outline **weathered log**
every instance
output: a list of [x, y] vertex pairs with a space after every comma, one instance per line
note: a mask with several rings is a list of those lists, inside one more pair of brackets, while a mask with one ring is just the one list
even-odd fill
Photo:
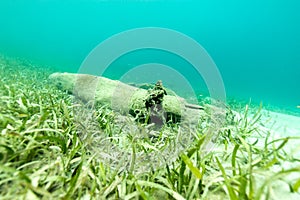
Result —
[[[116, 80], [112, 80], [107, 78], [83, 74], [61, 73], [52, 73], [49, 78], [59, 89], [64, 90], [74, 95], [80, 99], [86, 102], [90, 102], [91, 101], [97, 104], [107, 105], [110, 108], [123, 114], [127, 114], [129, 113], [133, 115], [140, 112], [141, 110], [145, 110], [145, 99], [148, 97], [149, 93], [147, 90], [140, 88], [134, 87]], [[187, 109], [191, 109], [196, 110], [202, 109], [202, 107], [195, 105], [189, 104], [182, 98], [178, 96], [169, 95], [165, 95], [162, 105], [164, 110], [166, 114], [170, 117], [176, 118], [175, 121], [180, 121], [181, 116], [186, 115]]]

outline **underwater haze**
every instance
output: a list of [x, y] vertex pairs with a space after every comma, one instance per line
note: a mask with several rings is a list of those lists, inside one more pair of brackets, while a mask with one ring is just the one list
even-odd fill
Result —
[[[99, 44], [111, 36], [130, 29], [148, 27], [159, 27], [175, 30], [192, 38], [205, 48], [217, 66], [223, 79], [227, 96], [258, 102], [262, 101], [264, 105], [274, 106], [286, 111], [300, 112], [297, 107], [300, 103], [300, 1], [294, 0], [253, 0], [243, 1], [229, 0], [225, 1], [217, 0], [173, 0], [122, 1], [88, 0], [1, 0], [0, 5], [0, 53], [8, 56], [24, 58], [43, 65], [54, 66], [58, 71], [77, 72], [87, 55]], [[193, 71], [189, 71], [189, 64], [175, 56], [166, 52], [147, 49], [143, 51], [132, 52], [115, 61], [105, 75], [111, 78], [120, 79], [123, 74], [135, 66], [148, 63], [159, 63], [179, 69], [182, 74], [191, 74], [187, 77], [196, 91], [206, 90], [198, 87], [203, 86], [203, 81], [196, 77], [192, 76]]]

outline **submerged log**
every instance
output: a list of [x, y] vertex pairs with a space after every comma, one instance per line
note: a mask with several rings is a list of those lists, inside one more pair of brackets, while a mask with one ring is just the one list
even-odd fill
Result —
[[[129, 85], [116, 80], [112, 80], [107, 78], [83, 74], [61, 73], [52, 73], [49, 78], [59, 89], [64, 90], [74, 95], [85, 102], [92, 102], [96, 104], [106, 105], [110, 108], [123, 114], [128, 114], [135, 115], [141, 113], [141, 111], [145, 110], [145, 100], [149, 94], [147, 90]], [[203, 109], [201, 106], [189, 104], [181, 97], [173, 95], [165, 95], [163, 101], [162, 106], [167, 117], [175, 122], [179, 122], [184, 115], [189, 115], [189, 113], [195, 114], [195, 110], [199, 110]]]

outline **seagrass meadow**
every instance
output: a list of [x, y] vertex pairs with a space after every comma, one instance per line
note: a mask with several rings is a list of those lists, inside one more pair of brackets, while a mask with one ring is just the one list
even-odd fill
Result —
[[300, 32], [300, 0], [262, 0], [241, 1], [231, 0], [45, 0], [0, 0], [0, 200], [204, 200], [300, 200], [300, 194]]
[[[210, 114], [214, 108], [207, 103], [203, 103], [205, 115], [201, 118], [196, 129], [181, 128], [179, 124], [165, 125], [158, 130], [150, 127], [146, 124], [136, 122], [131, 116], [124, 116], [104, 106], [88, 107], [83, 103], [75, 101], [72, 95], [59, 89], [49, 81], [48, 76], [55, 70], [48, 67], [39, 67], [27, 61], [2, 56], [0, 62], [0, 128], [1, 132], [0, 143], [0, 199], [163, 199], [298, 199], [300, 195], [300, 171], [299, 138], [298, 134], [277, 134], [283, 130], [277, 128], [271, 129], [277, 126], [272, 119], [275, 113], [265, 110], [263, 106], [239, 105], [226, 105], [226, 120], [218, 130], [214, 129], [218, 137], [213, 139], [214, 147], [209, 151], [205, 151], [206, 138], [210, 136], [211, 126], [214, 124]], [[193, 141], [180, 150], [170, 162], [166, 162], [151, 169], [141, 158], [147, 156], [166, 157], [166, 144], [173, 144], [178, 134], [189, 135], [193, 136]], [[97, 146], [93, 148], [78, 136], [84, 131], [89, 132], [98, 132], [108, 139], [111, 146]], [[109, 148], [120, 145], [122, 140], [122, 151], [130, 154], [112, 154], [117, 157], [106, 160], [100, 159], [99, 152], [104, 152]], [[85, 119], [92, 119], [85, 116], [85, 112], [94, 118], [92, 125], [78, 123], [75, 114], [78, 109]], [[125, 155], [129, 156], [129, 160], [121, 158]], [[236, 112], [232, 107], [242, 108]], [[110, 149], [117, 153], [119, 149]], [[135, 137], [143, 133], [143, 137]], [[125, 119], [126, 126], [122, 125]]]

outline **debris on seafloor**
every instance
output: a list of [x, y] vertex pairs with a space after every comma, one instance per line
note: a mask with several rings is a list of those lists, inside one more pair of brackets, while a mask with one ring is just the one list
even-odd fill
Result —
[[[156, 92], [160, 94], [162, 90], [164, 95], [161, 96], [149, 98], [149, 90], [136, 87], [126, 84], [116, 80], [113, 80], [103, 77], [84, 74], [62, 73], [54, 73], [49, 76], [50, 81], [54, 83], [58, 88], [74, 95], [84, 102], [92, 102], [96, 104], [105, 105], [111, 109], [121, 113], [122, 114], [130, 114], [135, 117], [144, 118], [148, 108], [155, 106], [156, 109], [163, 109], [165, 121], [171, 121], [175, 123], [182, 121], [184, 118], [190, 120], [197, 120], [196, 115], [200, 115], [201, 110], [203, 110], [203, 107], [193, 104], [188, 104], [184, 98], [174, 95], [165, 95], [166, 91], [162, 87], [161, 82], [158, 81], [156, 88], [162, 88], [150, 92], [150, 96]], [[154, 105], [147, 106], [147, 102]], [[150, 102], [150, 100], [154, 100], [154, 104]], [[158, 101], [155, 101], [156, 97]]]

